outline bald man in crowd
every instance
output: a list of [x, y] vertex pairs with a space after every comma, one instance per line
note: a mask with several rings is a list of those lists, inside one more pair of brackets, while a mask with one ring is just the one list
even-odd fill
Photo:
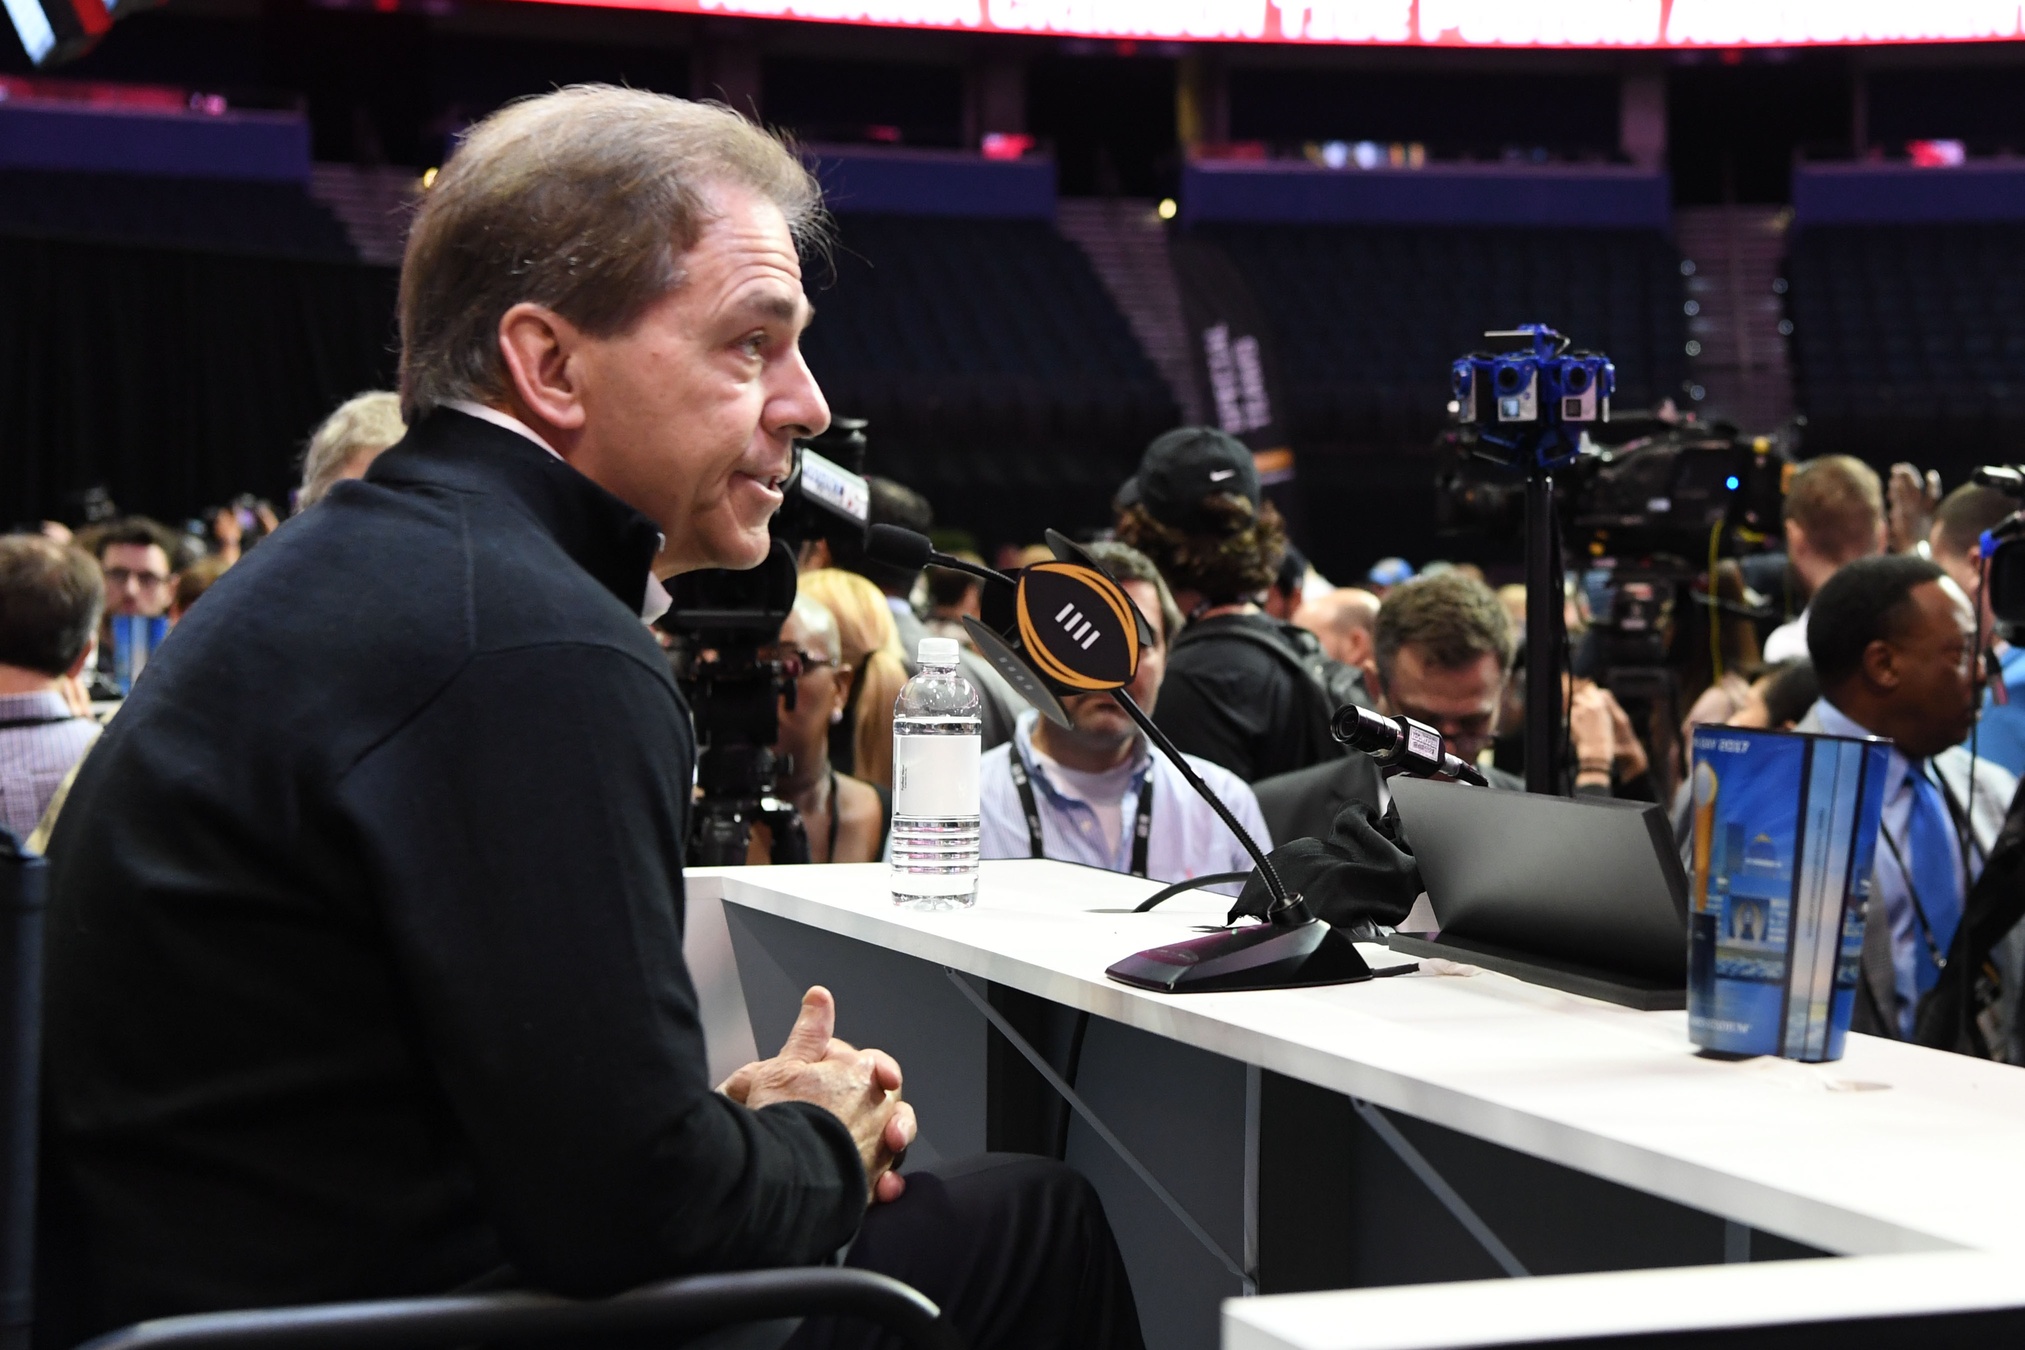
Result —
[[1293, 622], [1316, 635], [1325, 653], [1333, 659], [1363, 671], [1367, 688], [1376, 689], [1375, 647], [1375, 626], [1381, 602], [1378, 596], [1360, 588], [1342, 587], [1302, 604], [1293, 615]]

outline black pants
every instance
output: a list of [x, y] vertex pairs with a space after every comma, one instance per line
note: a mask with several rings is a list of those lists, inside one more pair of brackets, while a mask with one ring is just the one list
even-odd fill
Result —
[[[941, 1307], [972, 1350], [1144, 1350], [1131, 1288], [1099, 1199], [1084, 1177], [1060, 1163], [1021, 1154], [987, 1154], [946, 1167], [937, 1173], [907, 1173], [907, 1189], [898, 1201], [870, 1209], [845, 1264], [889, 1275], [914, 1287]], [[808, 1322], [788, 1343], [788, 1350], [868, 1350], [897, 1344], [890, 1336], [859, 1320], [825, 1319]]]

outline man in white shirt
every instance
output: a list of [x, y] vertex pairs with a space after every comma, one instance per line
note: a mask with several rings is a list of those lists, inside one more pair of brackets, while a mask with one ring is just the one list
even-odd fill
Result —
[[[1784, 511], [1790, 585], [1811, 599], [1838, 569], [1853, 561], [1885, 552], [1886, 525], [1882, 487], [1878, 474], [1864, 462], [1846, 455], [1828, 455], [1805, 462], [1795, 473], [1785, 499]], [[1768, 666], [1807, 658], [1809, 611], [1804, 609], [1799, 616], [1775, 629], [1767, 638], [1761, 655]]]
[[[1972, 612], [1966, 597], [1938, 565], [1915, 556], [1897, 555], [1855, 561], [1835, 574], [1814, 599], [1808, 642], [1823, 695], [1796, 729], [1840, 735], [1889, 737], [1894, 747], [1888, 762], [1854, 1029], [1910, 1040], [1921, 999], [1940, 979], [1970, 888], [1981, 872], [2018, 785], [2015, 776], [1986, 760], [1976, 763], [1962, 744], [1975, 724], [1978, 702]], [[2012, 979], [1984, 1034], [1997, 1057], [2009, 1058], [2019, 983]]]
[[[1049, 857], [1172, 882], [1213, 874], [1249, 872], [1254, 864], [1241, 843], [1163, 754], [1157, 753], [1109, 693], [1063, 698], [1073, 727], [1063, 730], [1030, 710], [1021, 715], [1012, 740], [984, 754], [981, 771], [982, 855], [987, 858]], [[1167, 639], [1181, 621], [1175, 602], [1151, 562], [1128, 545], [1106, 542], [1088, 547], [1145, 614], [1156, 640], [1142, 650], [1139, 671], [1127, 692], [1151, 714], [1164, 676]], [[1216, 764], [1190, 756], [1189, 763], [1265, 850], [1272, 845], [1255, 797], [1244, 781]]]

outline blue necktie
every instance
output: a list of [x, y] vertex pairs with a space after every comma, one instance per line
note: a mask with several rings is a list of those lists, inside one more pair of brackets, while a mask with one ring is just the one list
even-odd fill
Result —
[[[1914, 792], [1907, 826], [1911, 880], [1939, 954], [1945, 958], [1961, 918], [1963, 901], [1956, 868], [1960, 845], [1940, 790], [1915, 764], [1908, 771]], [[1917, 993], [1923, 995], [1937, 983], [1939, 973], [1926, 948], [1924, 938], [1916, 938], [1918, 953], [1914, 963]]]

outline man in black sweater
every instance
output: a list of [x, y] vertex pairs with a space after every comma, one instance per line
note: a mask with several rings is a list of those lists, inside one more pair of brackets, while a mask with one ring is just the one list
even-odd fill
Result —
[[[816, 214], [814, 182], [778, 144], [725, 111], [632, 91], [578, 88], [511, 106], [472, 132], [417, 215], [402, 279], [403, 395], [410, 436], [231, 570], [165, 645], [77, 781], [51, 849], [40, 1343], [53, 1348], [145, 1316], [518, 1284], [588, 1297], [687, 1272], [847, 1260], [907, 1279], [945, 1307], [974, 1346], [1139, 1346], [1131, 1295], [1095, 1196], [1073, 1172], [1039, 1160], [990, 1160], [904, 1185], [894, 1166], [915, 1132], [895, 1062], [834, 1040], [830, 996], [812, 989], [786, 1048], [712, 1090], [682, 945], [682, 863], [694, 757], [687, 710], [641, 617], [667, 605], [657, 575], [759, 562], [796, 438], [821, 431], [829, 414], [797, 348], [807, 313], [793, 233]], [[801, 1328], [795, 1345], [869, 1344], [864, 1328], [820, 1321]]]

